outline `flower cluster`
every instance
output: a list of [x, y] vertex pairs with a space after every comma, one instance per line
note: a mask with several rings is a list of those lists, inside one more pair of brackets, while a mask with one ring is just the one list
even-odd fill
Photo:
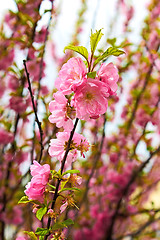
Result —
[[44, 195], [43, 197], [43, 195], [45, 191], [45, 188], [48, 182], [50, 174], [50, 166], [47, 164], [42, 165], [42, 166], [36, 161], [34, 161], [30, 168], [31, 172], [31, 175], [34, 177], [30, 180], [32, 181], [28, 183], [26, 187], [25, 194], [28, 196], [29, 200], [38, 200], [39, 202], [43, 202]]
[[[58, 95], [54, 95], [55, 99], [54, 104], [54, 109], [52, 108], [49, 110], [53, 113], [56, 108], [59, 109], [59, 113], [58, 115], [60, 119], [56, 122], [57, 127], [62, 126], [62, 118], [64, 122], [69, 122], [70, 116], [66, 116], [66, 110], [67, 106], [74, 107], [76, 112], [77, 117], [83, 120], [87, 120], [90, 118], [98, 118], [102, 114], [106, 112], [108, 104], [107, 98], [111, 95], [115, 95], [117, 89], [118, 73], [117, 69], [112, 63], [106, 64], [103, 63], [97, 73], [97, 76], [94, 78], [87, 77], [87, 69], [83, 61], [78, 57], [76, 58], [74, 57], [70, 59], [69, 58], [68, 62], [63, 65], [59, 73], [59, 77], [56, 80], [55, 85], [59, 91]], [[70, 102], [64, 96], [70, 94], [74, 95], [73, 96]], [[58, 107], [61, 96], [64, 106], [61, 102], [61, 117], [60, 114], [60, 107]], [[50, 116], [50, 121], [52, 122], [51, 118], [54, 119]], [[66, 123], [63, 127], [65, 128]], [[56, 97], [59, 96], [59, 99]], [[53, 103], [50, 104], [53, 105]]]
[[[73, 121], [75, 117], [76, 117], [82, 120], [97, 119], [98, 117], [106, 112], [108, 106], [108, 102], [107, 98], [112, 95], [116, 95], [117, 85], [118, 78], [119, 78], [117, 69], [112, 63], [106, 64], [103, 63], [93, 79], [91, 75], [87, 74], [87, 69], [84, 63], [80, 57], [74, 57], [70, 59], [63, 65], [56, 80], [55, 85], [58, 90], [53, 96], [54, 100], [50, 102], [49, 109], [52, 114], [50, 115], [49, 120], [51, 123], [55, 123], [58, 128], [63, 127], [64, 131], [57, 134], [57, 139], [52, 139], [50, 145], [49, 152], [50, 156], [55, 157], [61, 161], [63, 158], [69, 138], [70, 132], [73, 128]], [[82, 155], [84, 151], [88, 151], [89, 147], [88, 141], [84, 137], [79, 134], [75, 134], [72, 141], [69, 154], [68, 153], [67, 162], [70, 163], [76, 159], [77, 155], [77, 150], [80, 150]]]

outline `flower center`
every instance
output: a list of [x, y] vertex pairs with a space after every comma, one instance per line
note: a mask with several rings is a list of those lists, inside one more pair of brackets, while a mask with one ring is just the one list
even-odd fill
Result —
[[93, 95], [89, 92], [87, 93], [86, 94], [86, 100], [91, 100], [93, 97]]
[[[72, 139], [70, 146], [70, 150], [76, 149], [76, 145], [73, 141]], [[68, 145], [68, 141], [65, 141], [64, 148], [64, 150], [66, 150]]]

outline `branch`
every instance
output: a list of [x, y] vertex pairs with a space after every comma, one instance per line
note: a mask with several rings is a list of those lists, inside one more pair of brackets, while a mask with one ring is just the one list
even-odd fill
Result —
[[41, 123], [38, 118], [36, 105], [35, 105], [34, 101], [34, 97], [32, 92], [30, 79], [29, 77], [29, 73], [27, 69], [26, 62], [24, 59], [23, 62], [27, 78], [28, 84], [28, 89], [30, 93], [32, 104], [35, 116], [35, 120], [37, 123], [39, 129], [40, 137], [40, 141], [39, 143], [41, 148], [40, 153], [40, 154], [38, 162], [40, 163], [42, 156], [44, 147], [43, 144], [43, 133], [41, 125]]
[[[64, 169], [65, 164], [68, 154], [70, 150], [70, 147], [73, 136], [79, 119], [77, 117], [73, 128], [70, 134], [70, 138], [69, 138], [66, 150], [61, 164], [61, 175]], [[58, 191], [61, 181], [61, 179], [58, 179], [54, 195], [52, 202], [51, 209], [54, 209], [55, 203], [58, 196]], [[51, 221], [52, 220], [50, 216], [48, 219], [47, 225], [47, 229], [51, 228], [50, 227]], [[44, 240], [48, 240], [47, 239], [50, 234], [49, 234], [45, 236], [44, 239]]]

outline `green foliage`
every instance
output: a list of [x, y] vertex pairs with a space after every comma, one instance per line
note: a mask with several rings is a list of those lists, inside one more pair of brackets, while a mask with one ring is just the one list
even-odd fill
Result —
[[125, 52], [121, 50], [114, 47], [109, 47], [105, 52], [94, 61], [93, 66], [94, 67], [102, 60], [106, 60], [107, 57], [112, 56], [119, 56], [125, 53]]
[[18, 202], [18, 204], [22, 203], [26, 203], [30, 202], [30, 201], [27, 196], [23, 196]]
[[116, 39], [117, 38], [111, 38], [113, 39], [110, 38], [106, 40], [108, 41], [107, 42], [114, 47], [115, 47]]
[[61, 182], [61, 190], [59, 191], [62, 191], [62, 188], [63, 190], [65, 186], [68, 181], [68, 179], [66, 180]]
[[41, 206], [42, 204], [37, 200], [29, 200], [27, 196], [25, 196], [21, 197], [21, 198], [18, 202], [18, 204], [23, 203], [23, 204], [31, 202], [37, 204]]
[[89, 72], [87, 75], [88, 78], [90, 78], [94, 79], [96, 76], [96, 71], [92, 72]]
[[80, 173], [80, 171], [76, 169], [72, 169], [74, 170], [68, 170], [61, 175], [63, 176], [67, 174], [73, 174]]
[[25, 231], [23, 232], [29, 236], [31, 240], [38, 240], [38, 239], [35, 234], [34, 232]]
[[72, 219], [68, 219], [62, 222], [63, 223], [56, 222], [51, 229], [54, 230], [62, 229], [69, 226], [74, 224], [73, 220]]
[[62, 193], [61, 192], [69, 190], [69, 191], [73, 191], [77, 190], [78, 191], [82, 191], [78, 188], [74, 187], [70, 188], [62, 188], [61, 191], [60, 189], [58, 193]]
[[49, 232], [49, 229], [45, 228], [40, 228], [38, 227], [35, 232], [35, 234], [42, 236], [46, 236], [44, 235], [49, 234], [50, 230]]
[[56, 187], [48, 183], [47, 184], [47, 185], [54, 189], [56, 189]]
[[79, 46], [69, 45], [64, 48], [64, 53], [66, 49], [72, 50], [78, 53], [84, 57], [87, 61], [88, 63], [88, 52], [86, 48], [82, 46]]
[[91, 35], [90, 40], [91, 52], [93, 56], [95, 51], [95, 50], [97, 46], [97, 45], [101, 39], [101, 38], [103, 35], [102, 31], [101, 33], [102, 29], [99, 29], [101, 30], [94, 32], [96, 33], [92, 33], [92, 29], [91, 31]]
[[52, 178], [52, 179], [55, 178], [61, 179], [62, 177], [61, 170], [60, 168], [58, 172], [54, 170], [51, 170]]
[[41, 221], [42, 217], [44, 216], [47, 211], [47, 207], [45, 206], [39, 209], [38, 210], [36, 213], [36, 217]]

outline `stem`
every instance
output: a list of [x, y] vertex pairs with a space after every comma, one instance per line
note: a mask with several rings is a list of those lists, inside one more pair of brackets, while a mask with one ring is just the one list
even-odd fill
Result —
[[[70, 134], [70, 138], [69, 138], [67, 146], [64, 157], [63, 158], [61, 166], [61, 175], [63, 172], [64, 168], [67, 157], [70, 150], [70, 147], [73, 136], [77, 125], [79, 120], [77, 117], [73, 128]], [[55, 203], [58, 196], [58, 191], [61, 181], [61, 179], [58, 179], [55, 192], [54, 195], [51, 207], [51, 209], [54, 209]], [[51, 220], [52, 220], [50, 216], [48, 219], [47, 225], [47, 229], [49, 229], [51, 224]], [[44, 240], [48, 240], [47, 239], [50, 234], [49, 234], [45, 236], [44, 239]]]
[[29, 77], [29, 73], [27, 69], [26, 62], [24, 59], [23, 62], [27, 78], [28, 84], [28, 86], [29, 84], [28, 89], [30, 93], [32, 104], [35, 116], [35, 120], [37, 123], [39, 129], [40, 137], [40, 141], [39, 143], [41, 148], [40, 152], [39, 161], [37, 162], [40, 162], [41, 161], [44, 147], [43, 144], [43, 133], [41, 125], [41, 122], [40, 122], [37, 114], [37, 110], [36, 106], [34, 102], [34, 97], [32, 92], [30, 79]]

